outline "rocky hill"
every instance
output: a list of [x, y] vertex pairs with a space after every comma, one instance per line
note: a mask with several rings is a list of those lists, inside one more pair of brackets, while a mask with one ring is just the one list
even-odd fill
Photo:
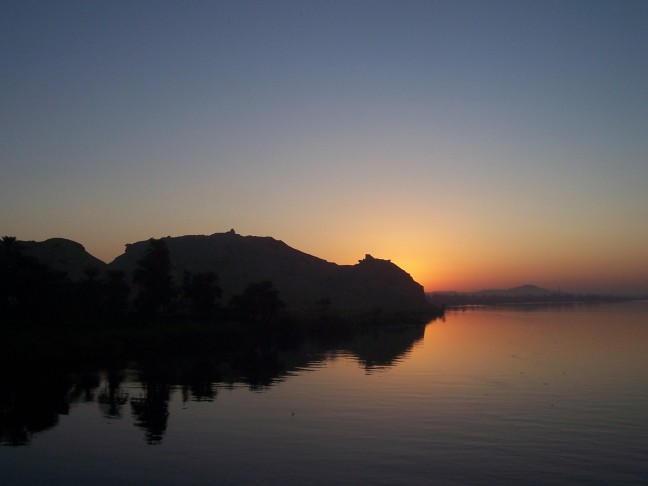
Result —
[[[410, 275], [388, 260], [376, 259], [368, 255], [356, 265], [338, 265], [297, 250], [274, 238], [238, 235], [233, 230], [226, 233], [218, 233], [208, 236], [199, 235], [163, 238], [168, 247], [176, 281], [180, 281], [185, 270], [193, 272], [214, 271], [219, 277], [219, 284], [224, 290], [223, 301], [240, 292], [249, 283], [271, 280], [290, 309], [311, 309], [319, 307], [353, 311], [364, 311], [377, 309], [417, 311], [429, 309], [430, 305], [425, 298], [423, 287], [412, 279]], [[109, 264], [108, 268], [126, 272], [128, 281], [138, 261], [146, 252], [148, 240], [126, 245], [126, 252]]]
[[62, 238], [52, 238], [41, 242], [31, 241], [18, 241], [17, 244], [24, 255], [32, 257], [45, 264], [52, 269], [65, 272], [68, 278], [72, 280], [78, 280], [82, 278], [86, 270], [91, 269], [102, 271], [107, 268], [107, 264], [87, 252], [82, 245], [74, 241]]

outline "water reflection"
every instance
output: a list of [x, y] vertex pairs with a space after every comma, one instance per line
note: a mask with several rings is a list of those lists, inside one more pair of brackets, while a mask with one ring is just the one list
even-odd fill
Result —
[[[64, 484], [168, 483], [173, 484], [429, 484], [430, 478], [454, 484], [645, 484], [648, 477], [648, 421], [648, 364], [645, 351], [648, 345], [648, 304], [627, 304], [573, 309], [544, 307], [531, 313], [497, 306], [472, 312], [448, 311], [446, 319], [423, 328], [417, 326], [375, 330], [352, 338], [310, 340], [289, 348], [248, 340], [241, 353], [221, 350], [218, 356], [205, 345], [188, 355], [150, 350], [134, 364], [118, 363], [98, 371], [89, 366], [82, 372], [22, 371], [19, 378], [0, 366], [2, 441], [14, 445], [31, 442], [29, 447], [3, 447], [0, 451], [3, 484], [42, 484], [51, 481]], [[265, 370], [257, 370], [250, 363], [263, 364]]]
[[133, 415], [136, 420], [135, 425], [141, 428], [145, 431], [146, 442], [149, 444], [157, 444], [161, 442], [165, 431], [166, 431], [169, 414], [168, 406], [171, 396], [171, 389], [169, 383], [160, 383], [153, 381], [147, 381], [143, 383], [144, 396], [131, 398], [130, 403]]
[[421, 342], [424, 336], [425, 326], [401, 326], [392, 328], [378, 329], [358, 337], [348, 344], [346, 349], [355, 356], [368, 373], [378, 369], [387, 368], [395, 365], [407, 356], [417, 342]]
[[13, 375], [8, 377], [3, 377], [4, 386], [0, 390], [0, 443], [17, 446], [27, 444], [34, 434], [51, 428], [57, 425], [60, 415], [67, 415], [70, 410], [68, 393], [72, 386], [67, 376], [54, 373], [45, 373], [40, 375], [28, 376]]
[[110, 370], [106, 372], [106, 377], [104, 385], [98, 394], [97, 401], [104, 417], [109, 419], [116, 418], [121, 418], [123, 414], [122, 410], [129, 400], [129, 394], [120, 388], [126, 374], [120, 370]]
[[381, 326], [343, 336], [335, 340], [316, 341], [306, 340], [287, 349], [258, 342], [245, 349], [224, 355], [199, 354], [150, 357], [119, 367], [72, 373], [68, 370], [37, 370], [33, 369], [0, 373], [4, 385], [0, 391], [0, 444], [14, 446], [26, 445], [37, 435], [57, 426], [60, 416], [69, 414], [74, 403], [96, 403], [103, 418], [111, 420], [124, 419], [130, 411], [135, 426], [143, 429], [145, 442], [152, 445], [161, 443], [167, 430], [170, 413], [169, 404], [174, 393], [179, 392], [183, 402], [214, 402], [221, 387], [247, 386], [252, 391], [262, 392], [304, 370], [319, 366], [323, 362], [340, 353], [351, 356], [369, 373], [394, 366], [403, 360], [424, 335], [425, 323]]

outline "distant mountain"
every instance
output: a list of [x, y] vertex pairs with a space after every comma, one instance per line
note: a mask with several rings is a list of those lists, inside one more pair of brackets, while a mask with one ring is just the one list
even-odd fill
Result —
[[[410, 275], [388, 260], [377, 259], [368, 255], [356, 265], [338, 265], [294, 249], [283, 242], [270, 237], [242, 236], [232, 231], [225, 233], [218, 233], [208, 236], [199, 235], [163, 238], [167, 245], [174, 270], [176, 282], [180, 281], [185, 270], [193, 272], [214, 271], [219, 277], [219, 284], [225, 290], [222, 301], [226, 302], [233, 295], [241, 292], [249, 283], [270, 280], [279, 291], [282, 298], [291, 309], [310, 309], [320, 307], [353, 311], [364, 311], [376, 309], [391, 310], [426, 310], [430, 308], [422, 286], [413, 280]], [[126, 252], [109, 264], [108, 268], [126, 272], [128, 281], [138, 261], [147, 250], [148, 240], [126, 245]]]
[[433, 305], [448, 306], [481, 305], [501, 304], [544, 303], [587, 302], [605, 302], [630, 300], [630, 297], [602, 295], [581, 295], [546, 289], [533, 285], [528, 284], [508, 289], [490, 289], [471, 292], [441, 291], [426, 293], [428, 299]]
[[481, 290], [469, 294], [476, 295], [505, 296], [543, 296], [558, 295], [559, 292], [542, 288], [531, 284], [524, 285], [508, 289], [493, 289]]
[[87, 252], [82, 245], [74, 241], [62, 238], [52, 238], [41, 242], [31, 241], [17, 241], [18, 245], [25, 256], [30, 256], [45, 264], [54, 270], [65, 272], [70, 280], [79, 280], [84, 276], [84, 272], [89, 269], [95, 269], [99, 271], [103, 271], [107, 268], [107, 264]]

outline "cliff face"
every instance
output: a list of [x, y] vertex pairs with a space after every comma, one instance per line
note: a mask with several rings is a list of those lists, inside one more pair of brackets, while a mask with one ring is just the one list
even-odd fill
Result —
[[424, 309], [427, 305], [423, 287], [419, 284], [406, 272], [388, 260], [377, 259], [367, 254], [358, 264], [351, 266], [340, 266], [338, 272], [335, 276], [333, 285], [328, 288], [332, 303], [344, 308], [354, 309], [359, 308], [364, 309], [415, 310]]
[[[429, 308], [422, 286], [415, 282], [410, 275], [389, 261], [376, 259], [369, 256], [352, 266], [334, 264], [292, 248], [281, 241], [268, 237], [242, 236], [231, 232], [205, 236], [164, 237], [170, 253], [176, 281], [180, 281], [185, 270], [195, 272], [214, 271], [219, 277], [219, 284], [224, 290], [223, 299], [224, 303], [234, 294], [240, 293], [248, 283], [271, 280], [290, 309], [310, 309], [325, 305], [333, 309], [356, 311], [379, 310], [424, 310]], [[126, 245], [126, 251], [109, 265], [110, 269], [126, 271], [129, 280], [138, 260], [143, 256], [148, 246], [147, 240]]]

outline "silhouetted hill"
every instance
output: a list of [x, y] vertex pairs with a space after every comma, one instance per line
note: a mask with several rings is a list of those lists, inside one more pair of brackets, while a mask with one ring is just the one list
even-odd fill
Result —
[[[207, 236], [200, 235], [163, 238], [168, 247], [176, 281], [180, 281], [185, 270], [193, 272], [214, 271], [219, 277], [219, 284], [224, 290], [223, 298], [225, 302], [233, 295], [241, 292], [249, 283], [271, 280], [290, 309], [309, 309], [329, 307], [333, 309], [366, 311], [375, 309], [392, 310], [424, 310], [429, 308], [422, 286], [414, 281], [411, 276], [390, 261], [377, 259], [368, 255], [356, 265], [338, 265], [313, 256], [290, 247], [283, 242], [270, 237], [242, 236], [231, 231]], [[126, 252], [109, 264], [109, 268], [126, 272], [129, 281], [138, 260], [142, 258], [148, 246], [148, 240], [126, 245]]]
[[528, 284], [508, 289], [490, 289], [471, 292], [441, 291], [426, 293], [428, 300], [435, 305], [453, 306], [528, 303], [554, 303], [577, 302], [604, 302], [630, 300], [630, 297], [588, 294], [586, 295], [569, 293], [545, 289], [534, 285]]
[[471, 293], [474, 295], [507, 296], [547, 296], [560, 294], [559, 292], [542, 288], [534, 285], [528, 284], [508, 289], [488, 289]]
[[41, 242], [31, 241], [17, 241], [18, 245], [25, 256], [33, 257], [53, 270], [62, 271], [66, 273], [68, 278], [74, 281], [79, 280], [84, 276], [84, 272], [89, 269], [94, 269], [101, 271], [107, 268], [107, 264], [88, 253], [82, 245], [74, 241], [62, 238], [52, 238]]

